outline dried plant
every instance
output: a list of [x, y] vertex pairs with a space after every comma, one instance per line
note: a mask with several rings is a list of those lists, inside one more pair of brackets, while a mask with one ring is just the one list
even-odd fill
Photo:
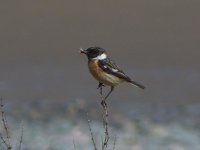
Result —
[[[10, 141], [10, 134], [9, 130], [6, 116], [4, 110], [3, 99], [1, 96], [0, 101], [0, 107], [1, 119], [3, 126], [3, 130], [0, 130], [0, 138], [3, 144], [3, 145], [1, 146], [6, 148], [6, 150], [11, 150], [12, 148]], [[17, 149], [21, 150], [21, 148], [23, 141], [23, 125], [22, 123], [21, 134], [19, 142], [19, 148]], [[2, 132], [4, 131], [5, 133], [3, 134]]]
[[[101, 137], [102, 141], [101, 150], [105, 150], [107, 149], [110, 137], [109, 135], [108, 116], [109, 116], [108, 111], [108, 106], [106, 102], [106, 98], [108, 97], [103, 97], [102, 86], [98, 88], [100, 88], [100, 92], [102, 103], [101, 101], [102, 109], [102, 117], [103, 121], [104, 135], [105, 136]], [[88, 114], [87, 113], [87, 118], [89, 130], [90, 131], [91, 139], [93, 145], [93, 149], [96, 150], [97, 150], [97, 147], [94, 139], [94, 135], [91, 127], [91, 122], [88, 118]], [[113, 146], [112, 149], [115, 150], [116, 146], [116, 139], [117, 139], [115, 135]]]
[[1, 111], [0, 109], [1, 113], [1, 120], [3, 124], [4, 132], [5, 130], [5, 136], [7, 137], [4, 137], [2, 133], [0, 133], [0, 137], [2, 141], [2, 142], [6, 148], [7, 150], [11, 150], [12, 148], [10, 142], [9, 128], [8, 127], [7, 121], [3, 107], [4, 107], [3, 103], [3, 99], [1, 96], [0, 101], [0, 105]]

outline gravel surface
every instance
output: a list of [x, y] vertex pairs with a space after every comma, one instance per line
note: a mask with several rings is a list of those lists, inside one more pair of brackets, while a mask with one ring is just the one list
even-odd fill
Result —
[[[41, 103], [33, 104], [25, 104], [22, 108], [14, 104], [7, 104], [4, 106], [7, 117], [8, 125], [11, 137], [11, 144], [14, 149], [18, 149], [19, 145], [20, 137], [22, 133], [22, 125], [23, 127], [23, 135], [22, 150], [74, 150], [74, 143], [77, 150], [86, 150], [93, 149], [90, 134], [88, 127], [87, 118], [82, 115], [85, 109], [89, 110], [88, 115], [91, 120], [91, 125], [95, 140], [99, 149], [101, 146], [101, 138], [104, 132], [101, 120], [101, 114], [98, 109], [94, 111], [92, 106], [85, 106], [83, 101], [76, 101], [76, 103], [66, 104], [61, 104], [53, 103], [48, 106]], [[159, 105], [156, 110], [155, 105], [151, 105], [135, 104], [131, 110], [124, 113], [124, 108], [115, 110], [110, 109], [110, 121], [109, 126], [110, 138], [109, 149], [112, 149], [115, 136], [117, 137], [116, 149], [123, 150], [189, 150], [199, 150], [200, 146], [200, 130], [199, 126], [200, 122], [199, 118], [200, 114], [198, 105], [185, 106], [175, 105], [177, 106]], [[4, 133], [3, 127], [1, 122], [1, 133]], [[116, 112], [120, 110], [120, 114]]]

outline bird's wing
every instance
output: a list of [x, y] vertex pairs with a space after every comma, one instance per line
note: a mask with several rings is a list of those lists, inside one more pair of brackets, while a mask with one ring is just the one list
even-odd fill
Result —
[[146, 88], [142, 85], [132, 80], [120, 69], [119, 68], [113, 61], [108, 58], [104, 60], [99, 60], [99, 63], [98, 64], [100, 68], [106, 72], [106, 73], [111, 74], [120, 78], [128, 82], [129, 82], [137, 87], [141, 88], [142, 89]]
[[131, 79], [117, 66], [111, 59], [107, 58], [108, 59], [100, 60], [99, 61], [99, 67], [106, 72], [106, 73], [111, 74], [125, 80], [126, 81], [131, 82]]

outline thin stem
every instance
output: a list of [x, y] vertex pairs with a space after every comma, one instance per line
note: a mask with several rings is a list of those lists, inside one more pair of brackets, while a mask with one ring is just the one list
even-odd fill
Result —
[[8, 150], [10, 150], [12, 148], [10, 144], [10, 139], [8, 127], [6, 116], [4, 114], [4, 110], [3, 109], [4, 105], [3, 104], [3, 100], [1, 96], [0, 101], [1, 115], [4, 129], [6, 134], [7, 142], [3, 137], [1, 133], [0, 137], [1, 139], [5, 145], [7, 149]]
[[114, 139], [113, 148], [113, 150], [115, 150], [116, 146], [117, 138], [115, 135]]
[[21, 148], [23, 140], [24, 128], [23, 122], [22, 121], [21, 130], [21, 134], [19, 144], [19, 150], [21, 150]]
[[94, 147], [94, 150], [97, 150], [96, 144], [94, 138], [93, 131], [92, 133], [91, 123], [90, 125], [91, 121], [88, 119], [87, 118], [88, 124], [88, 125], [91, 136], [92, 143]]
[[103, 122], [104, 132], [105, 136], [104, 137], [102, 146], [102, 150], [105, 150], [107, 148], [109, 139], [108, 124], [108, 111], [106, 102], [104, 96], [103, 98], [102, 88], [100, 88], [100, 92], [102, 101], [101, 104], [103, 108], [102, 119], [103, 117]]

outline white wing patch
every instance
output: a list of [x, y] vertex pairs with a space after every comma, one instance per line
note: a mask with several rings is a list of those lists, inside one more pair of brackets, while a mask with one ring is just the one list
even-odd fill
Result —
[[104, 68], [106, 68], [104, 69], [108, 68], [105, 64], [103, 67]]
[[103, 65], [103, 68], [106, 69], [108, 68], [111, 69], [112, 72], [118, 72], [119, 70], [109, 67], [111, 66]]
[[112, 68], [111, 68], [113, 72], [118, 72], [119, 70]]

